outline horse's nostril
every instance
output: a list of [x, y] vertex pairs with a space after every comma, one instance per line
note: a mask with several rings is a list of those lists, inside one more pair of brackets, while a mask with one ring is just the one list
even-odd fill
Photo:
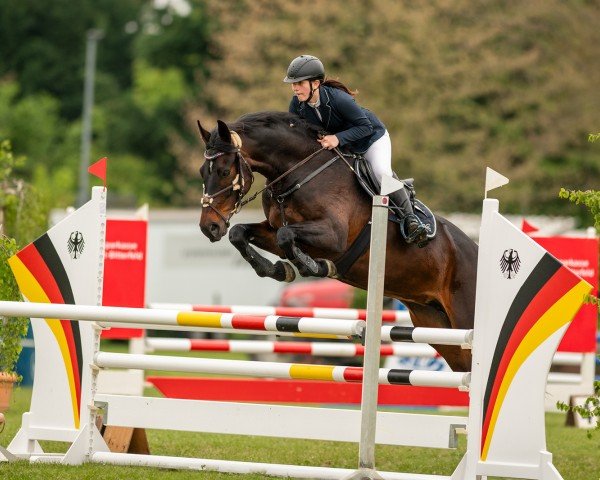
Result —
[[218, 225], [215, 223], [211, 223], [209, 227], [209, 230], [212, 236], [214, 237], [218, 235], [220, 230]]

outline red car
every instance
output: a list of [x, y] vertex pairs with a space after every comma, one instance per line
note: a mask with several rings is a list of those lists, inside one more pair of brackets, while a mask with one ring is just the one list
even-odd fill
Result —
[[355, 292], [355, 288], [351, 286], [334, 279], [323, 279], [321, 280], [309, 281], [293, 284], [286, 287], [282, 292], [279, 303], [280, 306], [294, 307], [321, 308], [351, 308]]

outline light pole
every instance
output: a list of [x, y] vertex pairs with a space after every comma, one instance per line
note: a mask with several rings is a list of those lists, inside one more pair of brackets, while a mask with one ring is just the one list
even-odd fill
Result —
[[92, 29], [87, 31], [87, 35], [85, 65], [84, 90], [82, 122], [81, 151], [78, 194], [76, 207], [79, 207], [87, 201], [89, 193], [89, 179], [87, 170], [90, 162], [90, 149], [92, 130], [92, 114], [94, 99], [94, 86], [96, 59], [97, 42], [103, 38], [104, 32], [98, 29]]

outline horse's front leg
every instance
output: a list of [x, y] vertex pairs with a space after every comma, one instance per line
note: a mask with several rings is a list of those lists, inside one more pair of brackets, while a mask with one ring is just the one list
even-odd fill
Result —
[[347, 229], [341, 226], [333, 225], [326, 220], [295, 223], [280, 228], [277, 232], [277, 243], [296, 267], [301, 275], [305, 276], [326, 277], [336, 278], [337, 272], [335, 265], [332, 260], [320, 258], [314, 259], [299, 248], [298, 243], [336, 256], [345, 250], [347, 243]]
[[229, 240], [240, 253], [245, 260], [251, 265], [257, 274], [262, 277], [269, 277], [279, 281], [290, 282], [294, 280], [296, 275], [292, 266], [287, 262], [278, 261], [274, 264], [268, 259], [259, 254], [250, 244], [253, 244], [262, 249], [283, 257], [284, 253], [278, 246], [276, 240], [276, 230], [271, 227], [267, 221], [254, 224], [238, 224], [233, 226], [229, 232]]

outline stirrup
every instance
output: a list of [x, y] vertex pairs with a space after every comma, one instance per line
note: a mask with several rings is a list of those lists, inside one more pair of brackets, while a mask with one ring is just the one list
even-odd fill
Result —
[[[402, 228], [405, 235], [405, 239], [407, 243], [413, 243], [418, 240], [419, 246], [424, 243], [427, 239], [428, 230], [425, 224], [414, 214], [409, 214], [404, 217], [403, 222]], [[409, 234], [408, 229], [408, 220], [416, 220], [418, 224], [414, 231]]]

